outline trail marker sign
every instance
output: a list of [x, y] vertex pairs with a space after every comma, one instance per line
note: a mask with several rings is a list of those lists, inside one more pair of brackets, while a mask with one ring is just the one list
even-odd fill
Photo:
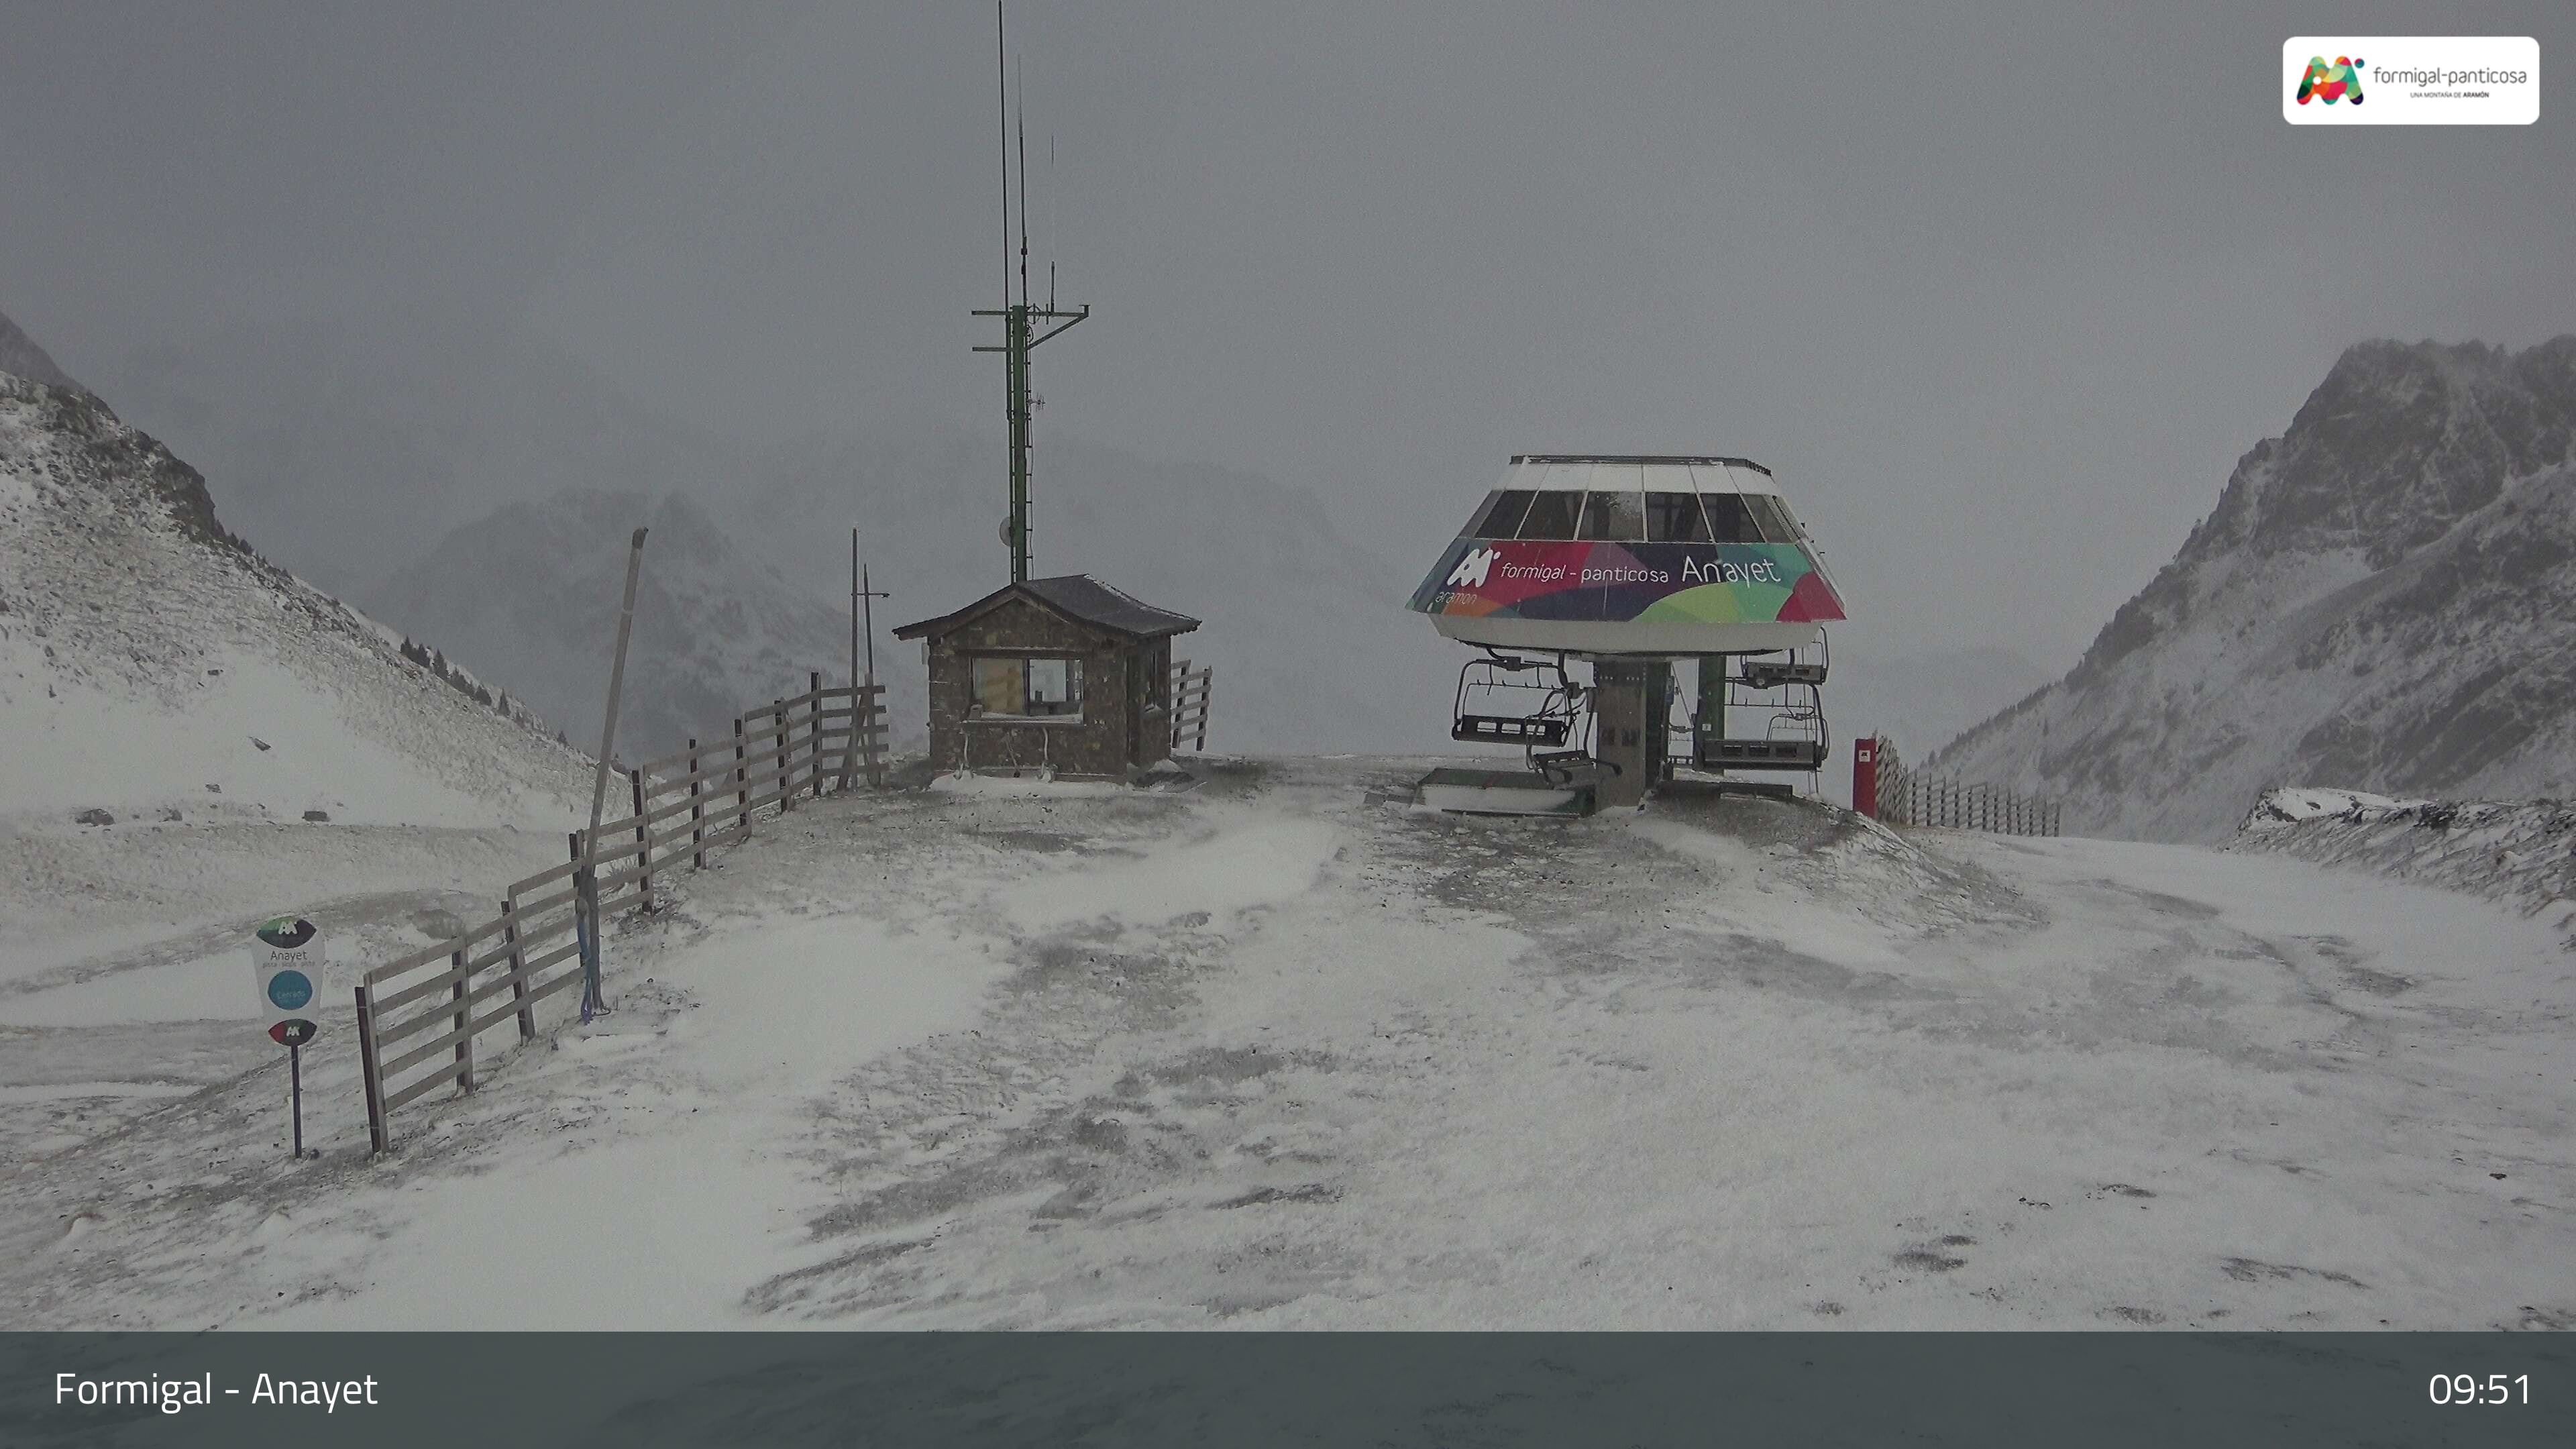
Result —
[[316, 1034], [316, 998], [324, 949], [316, 927], [309, 920], [287, 915], [269, 920], [255, 928], [251, 960], [265, 1029], [273, 1041], [289, 1048], [294, 1152], [301, 1159], [300, 1047]]
[[315, 1031], [316, 998], [324, 950], [314, 924], [299, 917], [279, 917], [257, 926], [252, 951], [255, 978], [264, 1028], [279, 1045], [294, 1046], [311, 1039]]

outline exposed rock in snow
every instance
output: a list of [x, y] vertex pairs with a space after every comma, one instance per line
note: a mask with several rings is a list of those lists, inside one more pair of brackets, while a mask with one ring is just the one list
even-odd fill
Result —
[[2398, 879], [2450, 889], [2518, 906], [2525, 915], [2547, 915], [2563, 929], [2576, 928], [2576, 809], [2560, 801], [2450, 801], [2398, 800], [2363, 792], [2307, 788], [2267, 791], [2247, 817], [2232, 848], [2285, 853], [2328, 864], [2358, 866]]
[[2222, 837], [2255, 793], [2290, 780], [2327, 777], [2377, 792], [2526, 797], [2567, 793], [2576, 752], [2576, 609], [2576, 335], [2513, 354], [2480, 345], [2368, 343], [2349, 349], [2281, 436], [2246, 453], [2213, 511], [2148, 587], [2119, 610], [2072, 672], [1964, 735], [1929, 760], [1930, 767], [2014, 789], [2064, 797], [2068, 831], [2187, 839]]

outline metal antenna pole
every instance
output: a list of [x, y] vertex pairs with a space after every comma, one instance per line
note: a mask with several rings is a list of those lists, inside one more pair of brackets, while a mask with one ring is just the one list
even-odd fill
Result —
[[585, 1020], [607, 1007], [601, 987], [600, 934], [597, 869], [599, 835], [622, 692], [622, 676], [627, 653], [640, 568], [641, 552], [648, 529], [638, 526], [632, 534], [601, 742], [596, 766], [593, 795], [581, 869], [576, 878], [578, 908], [587, 921], [588, 948], [583, 954], [585, 981], [582, 1013]]
[[[1003, 317], [1006, 337], [1001, 346], [975, 346], [974, 351], [1006, 354], [1006, 409], [1010, 437], [1009, 508], [1000, 532], [1010, 555], [1012, 583], [1026, 582], [1030, 565], [1029, 453], [1033, 405], [1030, 381], [1030, 351], [1090, 315], [1088, 306], [1062, 312], [1054, 304], [1051, 270], [1049, 306], [1038, 308], [1029, 301], [1024, 115], [1020, 116], [1017, 131], [1019, 159], [1019, 294], [1015, 302], [1012, 292], [1012, 171], [1014, 130], [1010, 58], [1005, 41], [1003, 4], [997, 0], [997, 77], [1000, 93], [1004, 239], [1004, 308], [974, 311], [972, 315]], [[1039, 320], [1057, 324], [1042, 333], [1035, 330]]]
[[1010, 288], [1010, 238], [1011, 234], [1009, 100], [1004, 8], [1005, 0], [996, 0], [997, 86], [1001, 104], [1002, 215], [1003, 223], [1005, 300], [1007, 305]]

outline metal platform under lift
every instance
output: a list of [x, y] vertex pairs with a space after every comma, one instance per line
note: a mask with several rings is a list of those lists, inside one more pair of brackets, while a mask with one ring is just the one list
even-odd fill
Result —
[[1597, 794], [1591, 782], [1554, 783], [1528, 769], [1495, 769], [1444, 767], [1433, 769], [1417, 783], [1420, 803], [1446, 812], [1483, 815], [1580, 817], [1590, 815], [1596, 807]]

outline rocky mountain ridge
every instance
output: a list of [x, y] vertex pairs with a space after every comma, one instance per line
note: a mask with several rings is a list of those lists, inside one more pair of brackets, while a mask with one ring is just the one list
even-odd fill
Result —
[[1963, 735], [1927, 762], [1934, 769], [2065, 800], [2068, 830], [2186, 840], [2222, 837], [2264, 789], [2287, 784], [2331, 785], [2397, 794], [2547, 796], [2568, 790], [2576, 697], [2576, 602], [2576, 337], [2562, 337], [2517, 353], [2479, 344], [2365, 342], [2347, 350], [2279, 437], [2260, 442], [2239, 462], [2214, 509], [2149, 585], [2117, 612], [2071, 672]]

